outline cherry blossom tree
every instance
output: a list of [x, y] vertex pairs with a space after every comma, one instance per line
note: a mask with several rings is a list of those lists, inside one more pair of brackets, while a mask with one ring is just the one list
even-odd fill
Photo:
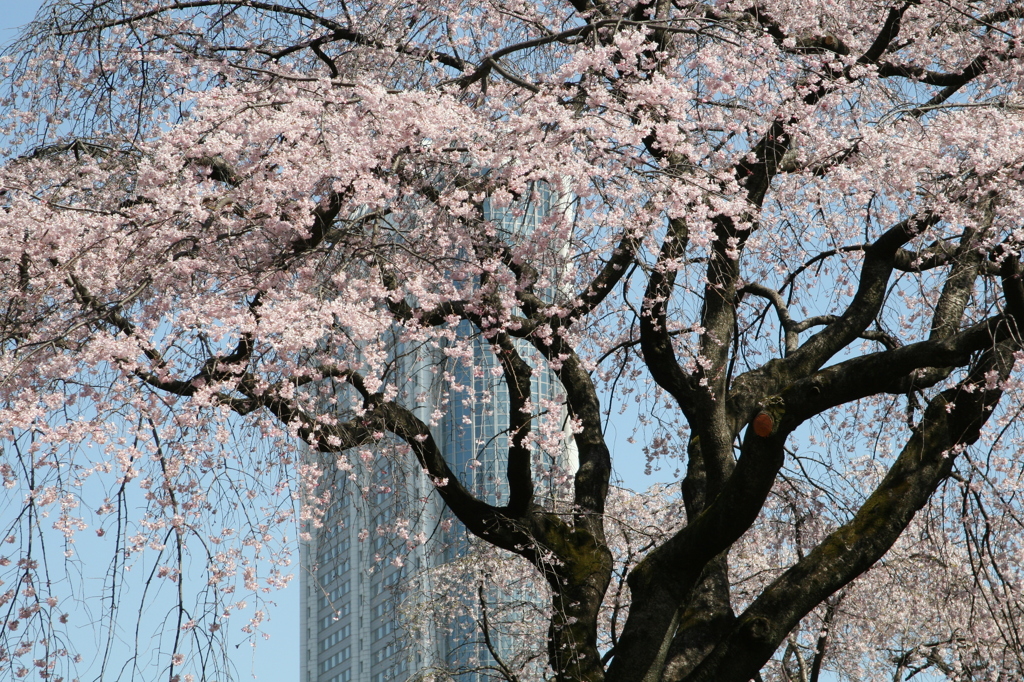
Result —
[[[823, 667], [902, 681], [924, 670], [953, 679], [1010, 679], [1021, 676], [1021, 380], [1024, 293], [1019, 258], [1024, 232], [1021, 4], [1014, 2], [554, 2], [312, 3], [239, 0], [84, 2], [53, 0], [5, 58], [8, 155], [2, 168], [0, 409], [7, 532], [4, 665], [27, 676], [32, 658], [45, 677], [63, 666], [60, 564], [41, 544], [43, 525], [61, 531], [69, 556], [80, 533], [116, 531], [116, 563], [149, 559], [155, 582], [204, 571], [206, 588], [193, 604], [181, 589], [167, 627], [167, 675], [211, 665], [200, 653], [241, 599], [286, 582], [287, 528], [323, 522], [323, 478], [365, 467], [377, 475], [363, 495], [395, 494], [410, 477], [426, 476], [453, 515], [481, 542], [532, 566], [546, 596], [545, 673], [558, 681], [818, 679]], [[472, 490], [439, 446], [444, 411], [482, 399], [466, 376], [494, 381], [509, 395], [506, 497], [494, 500]], [[621, 500], [613, 491], [608, 419], [631, 402], [642, 414], [632, 445], [613, 454], [682, 468], [676, 491]], [[548, 467], [569, 431], [580, 462], [574, 473]], [[562, 385], [557, 400], [532, 395], [531, 380], [550, 370]], [[554, 504], [535, 489], [546, 479], [568, 485], [568, 502]], [[547, 192], [560, 208], [516, 229]], [[491, 354], [489, 367], [473, 359], [481, 344]]]

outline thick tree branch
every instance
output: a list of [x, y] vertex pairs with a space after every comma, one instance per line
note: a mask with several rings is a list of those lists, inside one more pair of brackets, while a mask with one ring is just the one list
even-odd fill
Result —
[[493, 339], [499, 362], [502, 369], [509, 397], [509, 443], [506, 473], [509, 490], [508, 512], [515, 518], [523, 518], [533, 501], [534, 492], [533, 469], [529, 440], [532, 431], [533, 409], [531, 401], [531, 385], [532, 369], [522, 358], [509, 336], [501, 332]]
[[922, 421], [883, 481], [869, 497], [851, 521], [831, 534], [809, 554], [781, 576], [739, 617], [731, 635], [724, 638], [685, 682], [746, 682], [760, 669], [797, 623], [818, 604], [866, 570], [888, 550], [950, 471], [958, 451], [977, 440], [981, 428], [992, 412], [1002, 393], [998, 388], [989, 388], [988, 373], [995, 372], [1004, 379], [1013, 367], [1012, 351], [1017, 345], [1004, 343], [984, 353], [967, 378], [956, 387], [943, 392], [931, 401]]
[[638, 236], [627, 230], [623, 234], [617, 245], [611, 253], [598, 273], [590, 283], [577, 298], [579, 303], [572, 308], [566, 319], [572, 321], [580, 319], [587, 315], [602, 302], [617, 285], [635, 261], [641, 241]]
[[645, 557], [631, 572], [628, 579], [633, 599], [633, 604], [618, 644], [616, 656], [609, 668], [609, 675], [623, 682], [638, 682], [657, 678], [667, 656], [671, 642], [679, 625], [679, 607], [687, 601], [709, 562], [728, 547], [748, 528], [759, 512], [783, 463], [786, 432], [781, 430], [764, 439], [748, 430], [735, 470], [707, 508], [684, 528]]
[[903, 245], [939, 221], [937, 216], [926, 215], [909, 218], [891, 227], [866, 249], [858, 289], [850, 304], [837, 320], [802, 344], [799, 349], [784, 360], [783, 365], [791, 376], [804, 376], [823, 364], [837, 352], [862, 333], [875, 318], [884, 301], [886, 288], [893, 269], [895, 255]]
[[904, 393], [916, 389], [926, 388], [949, 374], [949, 369], [937, 378], [925, 370], [932, 368], [948, 368], [967, 365], [972, 354], [1010, 339], [1008, 321], [1005, 316], [998, 316], [982, 321], [963, 331], [945, 338], [923, 341], [850, 359], [820, 370], [789, 385], [782, 394], [785, 407], [784, 423], [793, 430], [804, 421], [831, 408], [880, 393]]
[[877, 62], [897, 37], [899, 33], [903, 16], [911, 7], [918, 4], [918, 0], [908, 0], [897, 6], [890, 9], [882, 26], [871, 45], [857, 60], [857, 64], [873, 64]]
[[676, 218], [671, 220], [656, 263], [650, 275], [645, 293], [640, 323], [641, 351], [654, 381], [668, 392], [685, 408], [691, 405], [692, 378], [684, 371], [677, 361], [668, 326], [668, 303], [672, 296], [678, 262], [684, 257], [688, 238], [688, 229], [683, 219]]

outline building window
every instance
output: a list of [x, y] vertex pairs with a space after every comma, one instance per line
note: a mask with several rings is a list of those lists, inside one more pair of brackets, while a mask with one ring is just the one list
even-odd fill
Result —
[[372, 635], [372, 642], [375, 643], [386, 636], [392, 633], [395, 628], [395, 625], [393, 621], [388, 621], [373, 630]]
[[352, 672], [351, 667], [347, 669], [342, 671], [333, 677], [326, 682], [351, 682], [352, 676]]
[[351, 624], [346, 624], [326, 638], [320, 641], [319, 646], [319, 652], [322, 653], [333, 647], [336, 644], [350, 636], [351, 632]]
[[342, 604], [322, 619], [320, 623], [320, 630], [326, 630], [342, 618], [349, 616], [351, 609], [351, 604], [347, 602]]
[[327, 594], [323, 594], [320, 599], [320, 608], [323, 609], [334, 605], [340, 599], [351, 591], [351, 581], [346, 580]]
[[325, 673], [349, 659], [351, 655], [351, 647], [349, 646], [340, 651], [329, 658], [321, 662], [321, 674]]

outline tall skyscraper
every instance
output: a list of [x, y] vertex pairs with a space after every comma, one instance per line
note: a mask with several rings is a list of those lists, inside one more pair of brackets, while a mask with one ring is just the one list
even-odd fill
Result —
[[[467, 682], [485, 679], [479, 670], [492, 662], [472, 617], [463, 617], [450, 624], [421, 619], [411, 637], [408, 620], [428, 611], [427, 603], [433, 596], [431, 569], [454, 560], [469, 546], [463, 528], [451, 518], [429, 480], [415, 466], [410, 455], [393, 457], [392, 444], [343, 455], [341, 468], [327, 461], [324, 489], [333, 496], [321, 526], [302, 548], [302, 682], [372, 682], [399, 681], [433, 671]], [[421, 349], [395, 348], [395, 361], [406, 384], [401, 388], [424, 422], [444, 402], [444, 415], [432, 431], [449, 464], [466, 486], [491, 504], [503, 504], [508, 491], [505, 479], [509, 399], [494, 357], [490, 344], [481, 338], [473, 343], [473, 362], [456, 362], [446, 366], [457, 382], [473, 393], [467, 401], [446, 394], [431, 366], [442, 360]], [[547, 216], [566, 209], [552, 190], [539, 186], [530, 201], [514, 210], [486, 211], [486, 216], [510, 234], [527, 234]], [[533, 377], [533, 402], [556, 397], [561, 391], [556, 377], [546, 370]], [[535, 453], [538, 469], [575, 468], [571, 446], [545, 463], [538, 459], [552, 454]], [[557, 494], [550, 479], [538, 482], [538, 495], [552, 497]], [[491, 644], [499, 650], [512, 648], [513, 643], [496, 636]], [[537, 366], [543, 366], [523, 342], [520, 351]], [[425, 544], [406, 534], [424, 533], [430, 540]], [[474, 332], [464, 322], [466, 339]]]

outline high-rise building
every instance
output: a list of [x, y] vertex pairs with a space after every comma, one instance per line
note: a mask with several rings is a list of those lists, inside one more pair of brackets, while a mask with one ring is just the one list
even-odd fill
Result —
[[[463, 682], [484, 679], [477, 670], [491, 662], [470, 617], [451, 623], [419, 623], [414, 637], [408, 633], [407, 621], [432, 594], [430, 569], [454, 560], [468, 547], [462, 527], [451, 520], [430, 481], [415, 466], [410, 455], [396, 458], [390, 445], [346, 454], [345, 458], [363, 460], [350, 468], [326, 461], [325, 489], [333, 495], [321, 526], [302, 547], [302, 682], [368, 682], [401, 681], [427, 671], [444, 669]], [[488, 343], [482, 339], [474, 343], [474, 361], [448, 365], [456, 382], [473, 392], [470, 401], [447, 395], [430, 366], [440, 360], [421, 349], [395, 348], [396, 363], [401, 363], [405, 393], [424, 422], [444, 402], [444, 416], [433, 430], [435, 440], [465, 486], [492, 504], [503, 504], [508, 489], [505, 479], [509, 401], [500, 373]], [[566, 211], [552, 190], [540, 186], [522, 210], [488, 211], [488, 218], [512, 234], [528, 232], [555, 211]], [[561, 391], [555, 376], [544, 371], [533, 378], [533, 401], [555, 398]], [[535, 462], [539, 469], [574, 468], [572, 447], [556, 456], [561, 461]], [[421, 546], [395, 525], [408, 521], [410, 533], [424, 532], [431, 540]], [[496, 637], [491, 644], [501, 650], [514, 644]], [[538, 495], [553, 497], [557, 491], [538, 486]], [[521, 343], [523, 356], [531, 357], [531, 349]], [[465, 322], [467, 338], [473, 332]], [[407, 588], [415, 576], [415, 589]]]

